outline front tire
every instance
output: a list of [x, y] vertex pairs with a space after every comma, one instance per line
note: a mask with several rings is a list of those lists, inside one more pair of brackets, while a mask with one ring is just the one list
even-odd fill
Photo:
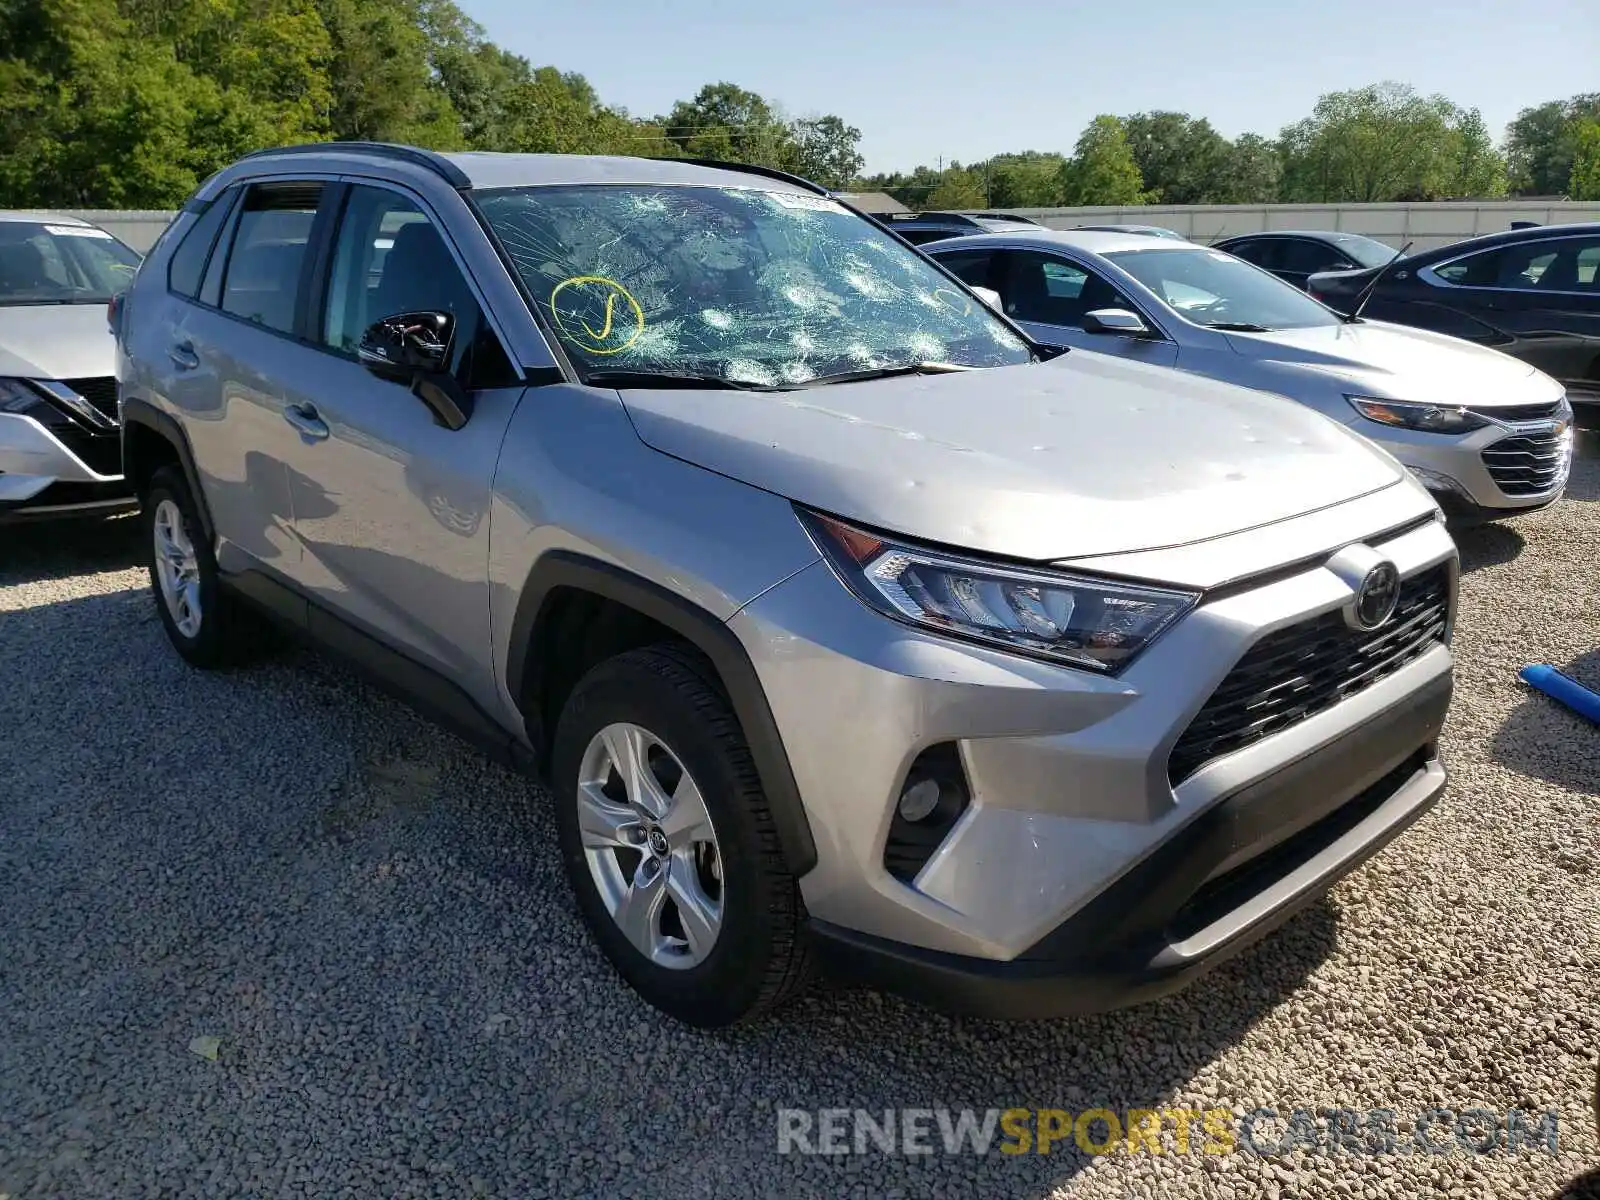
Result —
[[213, 550], [203, 535], [196, 504], [183, 475], [174, 467], [162, 467], [155, 472], [141, 498], [151, 588], [161, 621], [174, 648], [190, 665], [204, 670], [240, 665], [259, 655], [268, 645], [268, 632], [261, 621], [222, 590]]
[[741, 728], [708, 663], [684, 647], [664, 645], [626, 652], [593, 668], [575, 687], [557, 724], [552, 759], [560, 853], [578, 905], [597, 942], [618, 972], [648, 1002], [684, 1023], [707, 1028], [730, 1026], [770, 1012], [803, 990], [810, 974], [798, 883], [784, 862], [774, 823]]

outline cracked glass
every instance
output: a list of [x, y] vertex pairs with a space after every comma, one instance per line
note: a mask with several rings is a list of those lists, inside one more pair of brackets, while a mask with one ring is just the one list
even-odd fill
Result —
[[800, 386], [819, 378], [932, 364], [986, 368], [1030, 361], [1032, 350], [981, 301], [867, 220], [825, 197], [795, 192], [716, 187], [589, 185], [509, 189], [486, 193], [479, 201], [484, 217], [500, 240], [544, 320], [580, 370], [702, 377], [753, 386]]

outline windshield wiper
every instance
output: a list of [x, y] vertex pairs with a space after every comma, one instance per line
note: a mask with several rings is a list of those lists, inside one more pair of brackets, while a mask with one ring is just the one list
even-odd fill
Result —
[[1220, 321], [1218, 322], [1202, 322], [1204, 327], [1221, 331], [1250, 332], [1269, 332], [1274, 331], [1270, 328], [1255, 323], [1231, 321]]
[[635, 370], [603, 370], [588, 372], [582, 379], [587, 385], [620, 388], [672, 388], [685, 389], [696, 388], [765, 391], [780, 390], [771, 385], [736, 380], [721, 376]]
[[870, 368], [819, 376], [790, 385], [796, 388], [805, 388], [917, 374], [937, 374], [969, 371], [977, 368], [944, 362], [924, 361], [895, 367]]

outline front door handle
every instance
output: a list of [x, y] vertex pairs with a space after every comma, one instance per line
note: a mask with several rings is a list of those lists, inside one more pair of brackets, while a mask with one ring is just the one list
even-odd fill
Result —
[[192, 342], [186, 340], [172, 344], [169, 348], [168, 356], [178, 369], [187, 371], [197, 369], [200, 364], [199, 358], [194, 349]]
[[318, 441], [327, 439], [330, 435], [329, 427], [319, 416], [314, 406], [307, 404], [290, 404], [283, 411], [284, 419], [295, 428], [306, 441]]

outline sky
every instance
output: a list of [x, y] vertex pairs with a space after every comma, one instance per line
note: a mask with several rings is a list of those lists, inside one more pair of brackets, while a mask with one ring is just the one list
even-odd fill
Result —
[[1020, 4], [1015, 0], [602, 0], [598, 3], [530, 3], [526, 0], [457, 0], [494, 42], [535, 62], [585, 74], [605, 101], [639, 116], [659, 115], [709, 82], [727, 80], [759, 93], [794, 117], [833, 113], [860, 130], [869, 173], [1027, 149], [1068, 151], [1093, 115], [1171, 109], [1206, 117], [1227, 137], [1253, 131], [1269, 136], [1309, 113], [1319, 95], [1392, 78], [1480, 110], [1497, 139], [1521, 107], [1600, 88], [1600, 0], [1539, 0], [1528, 7], [1480, 0], [1350, 0], [1312, 5], [1304, 0], [1143, 0], [1132, 2]]

